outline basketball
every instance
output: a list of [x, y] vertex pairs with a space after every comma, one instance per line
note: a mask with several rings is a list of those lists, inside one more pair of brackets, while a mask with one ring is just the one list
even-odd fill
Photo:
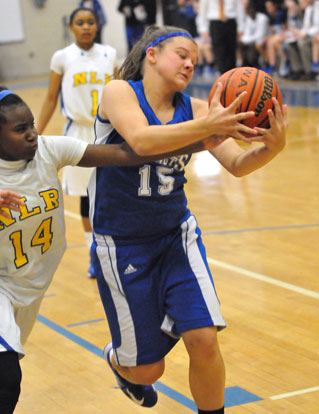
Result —
[[239, 107], [237, 112], [242, 112], [253, 111], [255, 116], [242, 121], [246, 126], [251, 127], [269, 128], [270, 126], [267, 111], [270, 109], [274, 110], [274, 105], [271, 98], [275, 96], [282, 108], [282, 96], [279, 87], [273, 78], [263, 71], [253, 67], [241, 67], [232, 69], [226, 72], [217, 79], [211, 89], [209, 96], [209, 105], [215, 93], [218, 81], [222, 83], [223, 87], [221, 98], [221, 102], [224, 107], [229, 106], [242, 91], [247, 91], [247, 94]]

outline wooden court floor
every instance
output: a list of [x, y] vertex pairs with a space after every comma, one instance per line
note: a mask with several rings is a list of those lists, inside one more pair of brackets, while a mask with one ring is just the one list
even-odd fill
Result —
[[[288, 141], [285, 150], [267, 166], [245, 178], [233, 178], [211, 158], [203, 154], [195, 155], [188, 169], [188, 183], [186, 187], [190, 208], [196, 216], [202, 230], [208, 258], [228, 327], [219, 336], [227, 371], [226, 388], [226, 413], [231, 414], [317, 414], [319, 404], [319, 281], [319, 108], [290, 107]], [[40, 309], [39, 319], [25, 347], [26, 356], [22, 361], [23, 377], [21, 398], [14, 414], [86, 414], [141, 413], [150, 412], [156, 414], [187, 414], [195, 411], [188, 385], [188, 360], [181, 342], [166, 359], [166, 372], [157, 385], [159, 392], [159, 402], [154, 408], [147, 410], [134, 405], [116, 388], [115, 380], [102, 358], [102, 350], [110, 337], [95, 281], [87, 279], [88, 254], [79, 218], [78, 199], [73, 197], [65, 197], [65, 208], [68, 248]], [[46, 90], [42, 87], [16, 89], [37, 115]], [[62, 134], [63, 118], [57, 111], [45, 133], [55, 135]]]

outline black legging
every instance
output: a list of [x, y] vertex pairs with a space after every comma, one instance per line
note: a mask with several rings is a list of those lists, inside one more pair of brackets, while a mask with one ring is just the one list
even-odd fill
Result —
[[22, 375], [20, 366], [19, 362], [19, 358], [17, 353], [13, 351], [7, 351], [3, 352], [0, 352], [0, 414], [12, 414], [14, 410], [20, 394], [20, 386]]
[[217, 68], [221, 74], [235, 67], [236, 65], [237, 34], [237, 23], [235, 19], [229, 19], [225, 21], [215, 20], [210, 21], [210, 34], [212, 43], [214, 58]]

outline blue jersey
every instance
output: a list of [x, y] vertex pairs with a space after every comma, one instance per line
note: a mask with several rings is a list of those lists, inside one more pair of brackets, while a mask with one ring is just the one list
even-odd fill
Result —
[[[190, 213], [187, 207], [187, 201], [184, 190], [184, 185], [186, 181], [184, 168], [190, 159], [192, 155], [183, 155], [131, 167], [100, 167], [95, 170], [91, 177], [88, 188], [90, 199], [90, 219], [95, 233], [109, 235], [120, 240], [130, 239], [151, 238], [169, 233], [189, 217]], [[95, 126], [96, 144], [122, 143], [124, 140], [108, 121], [97, 116]], [[174, 98], [174, 104], [175, 110], [173, 118], [168, 124], [175, 124], [193, 119], [190, 97], [178, 91]], [[142, 81], [129, 81], [137, 96], [140, 106], [150, 125], [162, 125], [148, 103], [145, 96]]]

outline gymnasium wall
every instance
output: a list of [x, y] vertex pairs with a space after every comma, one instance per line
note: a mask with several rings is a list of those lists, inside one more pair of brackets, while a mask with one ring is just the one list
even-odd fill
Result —
[[[0, 38], [0, 81], [20, 79], [36, 76], [45, 76], [49, 74], [49, 67], [51, 56], [55, 51], [68, 45], [73, 41], [73, 37], [66, 26], [68, 17], [71, 11], [75, 9], [78, 4], [78, 0], [45, 0], [43, 9], [35, 6], [40, 0], [16, 0], [17, 4], [20, 8], [22, 19], [22, 31], [24, 35], [24, 39], [11, 41], [6, 40]], [[118, 0], [101, 0], [108, 17], [108, 22], [103, 31], [103, 42], [109, 44], [117, 49], [119, 58], [124, 59], [126, 52], [126, 44], [124, 28], [124, 20], [122, 15], [116, 11]], [[0, 0], [0, 17], [5, 15], [5, 3], [12, 0]], [[12, 24], [10, 18], [6, 20], [8, 25], [15, 24], [16, 16], [12, 16]]]

